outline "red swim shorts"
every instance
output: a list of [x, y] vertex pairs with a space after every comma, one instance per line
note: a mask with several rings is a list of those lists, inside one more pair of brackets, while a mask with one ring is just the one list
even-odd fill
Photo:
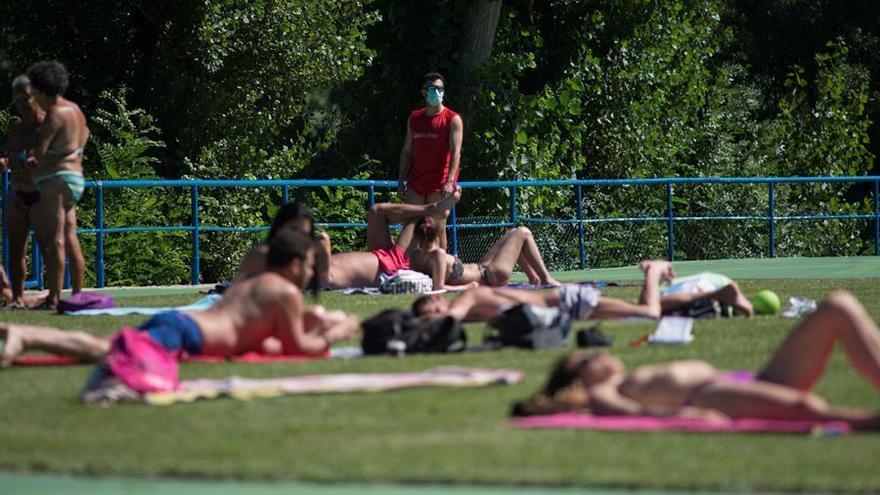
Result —
[[398, 270], [410, 268], [410, 262], [404, 250], [397, 245], [395, 245], [388, 249], [378, 249], [369, 251], [378, 258], [380, 273], [384, 273], [388, 275], [394, 275]]

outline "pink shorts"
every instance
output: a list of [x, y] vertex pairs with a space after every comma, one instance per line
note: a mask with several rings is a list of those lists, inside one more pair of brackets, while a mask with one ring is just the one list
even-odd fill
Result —
[[384, 273], [388, 275], [394, 275], [398, 270], [410, 268], [410, 262], [404, 250], [399, 246], [395, 245], [388, 249], [378, 249], [369, 251], [378, 258], [380, 273]]

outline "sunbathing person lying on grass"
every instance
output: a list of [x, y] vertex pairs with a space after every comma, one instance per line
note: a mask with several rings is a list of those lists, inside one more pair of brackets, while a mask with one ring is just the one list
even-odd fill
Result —
[[639, 264], [645, 275], [641, 296], [637, 303], [601, 296], [601, 291], [589, 286], [563, 285], [547, 291], [534, 291], [502, 288], [477, 287], [468, 289], [452, 300], [438, 294], [422, 296], [413, 303], [412, 312], [417, 316], [427, 316], [431, 315], [450, 316], [460, 321], [488, 321], [505, 309], [518, 304], [529, 304], [541, 307], [556, 307], [578, 320], [610, 318], [639, 317], [656, 319], [663, 315], [690, 305], [702, 299], [718, 299], [723, 305], [728, 305], [747, 315], [752, 315], [752, 306], [733, 282], [715, 291], [680, 293], [661, 296], [660, 289], [661, 282], [671, 280], [674, 275], [671, 263], [663, 261], [645, 261]]
[[[318, 255], [319, 259], [329, 259], [329, 270], [319, 274], [320, 286], [334, 289], [354, 287], [375, 287], [380, 285], [380, 274], [392, 275], [399, 270], [410, 268], [409, 248], [413, 237], [414, 222], [415, 218], [430, 218], [447, 215], [454, 202], [460, 198], [461, 188], [453, 195], [447, 196], [439, 201], [422, 205], [408, 204], [379, 203], [370, 208], [367, 215], [367, 243], [369, 252], [349, 252], [332, 254], [329, 239], [325, 235], [322, 241], [322, 248]], [[406, 222], [395, 243], [392, 238], [389, 228], [389, 224]]]
[[856, 429], [880, 429], [880, 414], [832, 407], [810, 390], [823, 374], [835, 344], [840, 342], [853, 368], [880, 388], [880, 331], [855, 296], [845, 292], [836, 292], [824, 300], [820, 307], [792, 330], [774, 353], [768, 364], [756, 374], [748, 371], [722, 371], [703, 361], [690, 360], [641, 366], [626, 374], [621, 361], [607, 353], [574, 353], [561, 358], [552, 371], [547, 385], [537, 395], [514, 405], [513, 414], [518, 416], [542, 414], [588, 408], [595, 415], [637, 415], [683, 417], [723, 420], [727, 418], [753, 418], [783, 420], [847, 421]]
[[[253, 247], [241, 262], [236, 276], [236, 280], [244, 278], [264, 270], [269, 249], [269, 242], [285, 227], [309, 236], [314, 236], [314, 221], [312, 213], [306, 204], [298, 201], [291, 201], [281, 206], [273, 219], [266, 241]], [[316, 258], [316, 265], [315, 269], [317, 273], [321, 273], [321, 267]]]
[[436, 221], [430, 217], [423, 217], [416, 222], [414, 235], [415, 245], [411, 251], [412, 266], [414, 270], [424, 273], [432, 277], [434, 290], [466, 286], [480, 285], [492, 287], [506, 286], [517, 263], [533, 285], [561, 285], [549, 274], [530, 230], [523, 226], [508, 230], [485, 254], [478, 263], [464, 263], [456, 256], [450, 255], [440, 247]]
[[[191, 355], [231, 356], [251, 352], [279, 355], [325, 352], [333, 343], [353, 337], [359, 330], [359, 320], [339, 311], [325, 312], [321, 308], [305, 309], [300, 291], [313, 274], [314, 254], [311, 238], [286, 228], [270, 241], [265, 271], [231, 285], [218, 302], [206, 310], [189, 313], [172, 311], [156, 315], [139, 327], [157, 343], [172, 352], [183, 351]], [[2, 355], [2, 366], [9, 366], [18, 355], [28, 350], [39, 350], [94, 361], [102, 359], [109, 350], [109, 340], [78, 331], [66, 331], [53, 328], [6, 324], [0, 324], [0, 339], [6, 340]]]

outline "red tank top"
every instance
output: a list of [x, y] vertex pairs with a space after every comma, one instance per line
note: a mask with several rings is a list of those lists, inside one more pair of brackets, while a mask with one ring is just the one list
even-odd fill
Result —
[[[412, 136], [412, 149], [413, 157], [408, 184], [410, 189], [420, 196], [426, 196], [430, 193], [441, 191], [448, 178], [451, 155], [449, 143], [452, 119], [459, 115], [449, 108], [445, 108], [440, 113], [433, 115], [426, 115], [424, 107], [410, 113], [410, 129]], [[457, 176], [452, 179], [457, 182]]]

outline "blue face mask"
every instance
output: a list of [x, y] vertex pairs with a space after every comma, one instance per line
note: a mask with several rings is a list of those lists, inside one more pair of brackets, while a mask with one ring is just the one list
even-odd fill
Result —
[[436, 106], [442, 103], [444, 94], [444, 89], [430, 85], [426, 87], [426, 94], [425, 99], [428, 105], [432, 106]]

